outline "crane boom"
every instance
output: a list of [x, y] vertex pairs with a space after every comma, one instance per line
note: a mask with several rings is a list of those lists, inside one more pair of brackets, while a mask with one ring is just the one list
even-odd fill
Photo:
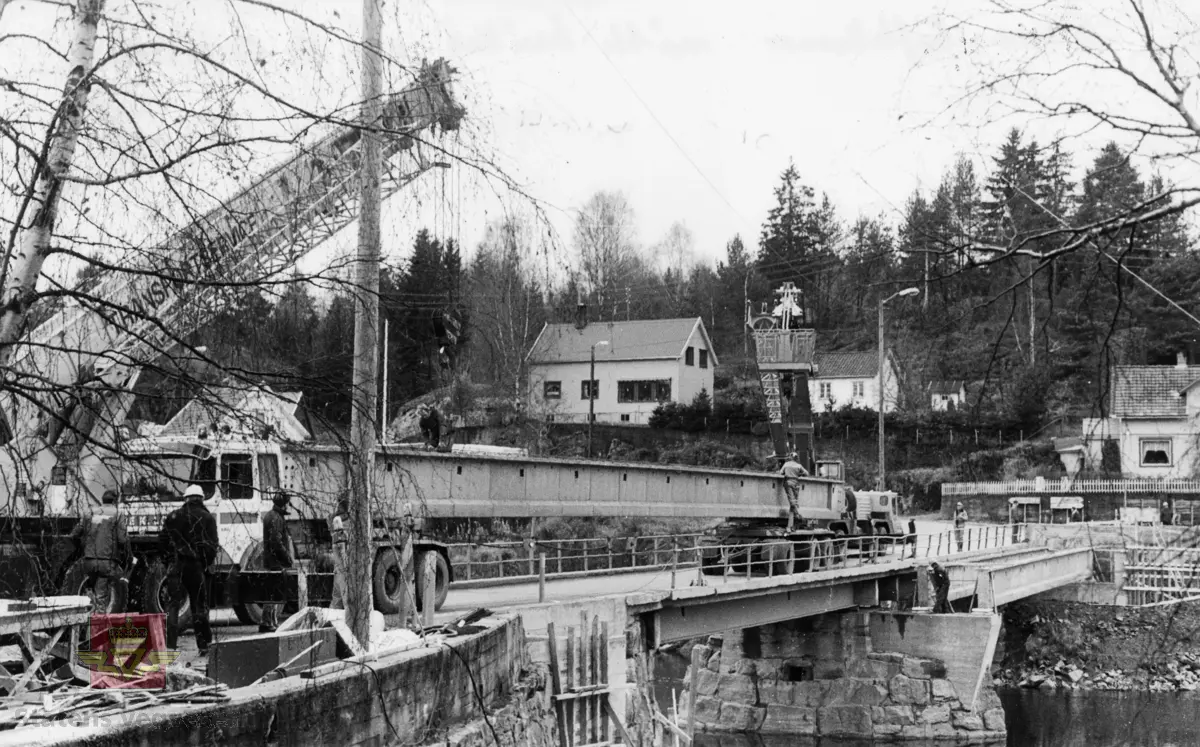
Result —
[[[8, 455], [29, 472], [45, 473], [46, 467], [32, 465], [30, 460], [54, 446], [65, 429], [78, 444], [86, 441], [99, 412], [108, 412], [112, 424], [120, 423], [133, 400], [127, 393], [142, 366], [171, 351], [179, 341], [218, 314], [227, 289], [269, 280], [293, 266], [298, 259], [351, 223], [358, 214], [357, 177], [361, 163], [359, 127], [344, 126], [299, 152], [146, 253], [144, 260], [81, 288], [62, 308], [20, 340], [4, 376], [10, 402], [0, 401], [0, 443], [9, 439]], [[431, 166], [423, 163], [405, 173], [399, 155], [413, 147], [417, 133], [435, 128], [456, 129], [464, 111], [454, 100], [451, 88], [452, 69], [444, 59], [424, 65], [413, 83], [386, 100], [383, 118], [385, 172], [382, 189], [385, 200]], [[91, 415], [84, 422], [71, 414], [81, 400], [89, 397], [108, 400], [108, 407], [86, 406]], [[43, 397], [31, 397], [28, 392], [47, 392]], [[38, 473], [27, 477], [46, 481]]]

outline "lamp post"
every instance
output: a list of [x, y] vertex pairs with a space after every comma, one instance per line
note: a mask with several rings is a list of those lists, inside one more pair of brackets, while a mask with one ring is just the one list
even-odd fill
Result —
[[919, 293], [919, 289], [915, 287], [908, 287], [884, 298], [879, 301], [878, 316], [878, 432], [878, 471], [877, 490], [881, 491], [885, 490], [885, 450], [884, 411], [885, 397], [884, 393], [885, 343], [884, 305], [895, 298], [909, 296]]
[[592, 457], [592, 440], [594, 417], [594, 405], [597, 394], [595, 385], [596, 381], [595, 376], [595, 351], [597, 346], [605, 345], [609, 345], [609, 341], [599, 341], [591, 345], [590, 356], [590, 371], [588, 384], [589, 406], [588, 434], [587, 455], [588, 459]]

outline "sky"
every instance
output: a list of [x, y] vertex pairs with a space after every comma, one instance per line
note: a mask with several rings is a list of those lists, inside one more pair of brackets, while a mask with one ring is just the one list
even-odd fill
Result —
[[[905, 202], [915, 189], [932, 190], [959, 153], [985, 169], [1007, 129], [1016, 123], [1038, 129], [1038, 123], [980, 115], [956, 104], [968, 80], [962, 50], [948, 49], [933, 27], [947, 0], [864, 0], [836, 3], [801, 0], [749, 0], [736, 6], [712, 0], [676, 0], [583, 2], [579, 0], [383, 0], [384, 45], [389, 54], [408, 61], [445, 56], [460, 72], [457, 92], [470, 117], [458, 144], [493, 159], [545, 211], [554, 245], [543, 254], [554, 272], [569, 268], [572, 214], [599, 190], [624, 192], [635, 212], [638, 243], [652, 247], [678, 220], [694, 234], [697, 260], [716, 261], [735, 233], [753, 250], [781, 173], [793, 159], [804, 182], [830, 198], [844, 220], [870, 215], [897, 226]], [[231, 12], [245, 31], [249, 53], [268, 60], [258, 72], [274, 87], [297, 92], [328, 108], [354, 103], [359, 90], [357, 51], [336, 45], [296, 23], [281, 29], [278, 16], [237, 1], [162, 6], [210, 38], [228, 45]], [[457, 238], [469, 256], [490, 221], [510, 211], [529, 215], [530, 201], [458, 165], [448, 172], [435, 172], [384, 207], [385, 243], [392, 256], [402, 260], [418, 227], [432, 227], [436, 236]], [[361, 33], [361, 0], [275, 0], [356, 39]], [[35, 34], [50, 33], [57, 9], [31, 0], [18, 0], [6, 11], [3, 26]], [[19, 63], [39, 65], [52, 81], [63, 74], [51, 63], [5, 59], [0, 47], [0, 71]], [[970, 49], [971, 60], [1005, 60], [1005, 49]], [[354, 227], [341, 234], [328, 251], [347, 251], [354, 245]], [[954, 11], [968, 16], [983, 0], [955, 0]], [[308, 62], [285, 67], [277, 60], [304, 56]]]

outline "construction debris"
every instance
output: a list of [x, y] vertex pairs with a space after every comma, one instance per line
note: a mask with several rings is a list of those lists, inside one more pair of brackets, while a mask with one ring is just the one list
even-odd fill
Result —
[[0, 706], [0, 730], [11, 729], [32, 724], [64, 720], [92, 720], [168, 704], [207, 704], [228, 702], [230, 698], [224, 684], [194, 685], [178, 691], [158, 691], [143, 689], [99, 689], [75, 687], [52, 693], [29, 694], [7, 699]]

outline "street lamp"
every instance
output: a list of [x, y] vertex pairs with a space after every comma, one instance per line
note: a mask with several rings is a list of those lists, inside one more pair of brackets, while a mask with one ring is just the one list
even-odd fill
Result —
[[595, 351], [597, 346], [605, 345], [609, 345], [610, 341], [599, 341], [591, 345], [590, 358], [590, 371], [588, 384], [589, 406], [588, 434], [587, 455], [588, 459], [592, 457], [592, 440], [594, 417], [594, 405], [597, 394], [595, 385], [596, 381], [595, 376]]
[[878, 319], [878, 435], [878, 471], [877, 490], [881, 491], [885, 490], [885, 444], [884, 421], [884, 391], [885, 345], [884, 305], [896, 297], [904, 297], [914, 295], [920, 292], [917, 287], [908, 287], [879, 300]]

